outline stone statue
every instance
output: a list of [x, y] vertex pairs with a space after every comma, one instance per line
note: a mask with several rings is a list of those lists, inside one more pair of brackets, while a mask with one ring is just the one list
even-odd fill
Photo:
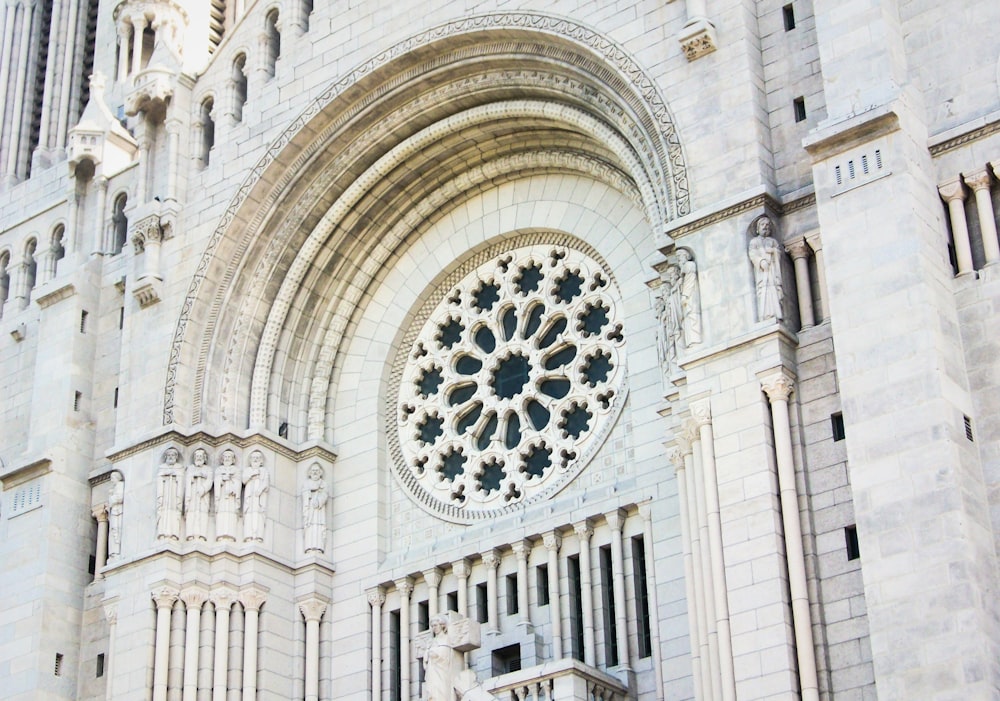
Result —
[[702, 342], [701, 318], [700, 293], [697, 272], [697, 266], [688, 250], [682, 248], [677, 251], [678, 264], [680, 273], [679, 293], [682, 324], [682, 332], [685, 348]]
[[260, 451], [253, 451], [249, 457], [249, 464], [244, 473], [243, 480], [245, 486], [243, 506], [244, 542], [262, 542], [264, 534], [265, 522], [269, 484], [269, 475], [264, 466], [264, 457]]
[[308, 554], [319, 554], [325, 552], [326, 538], [326, 506], [328, 499], [326, 484], [323, 478], [323, 470], [319, 463], [313, 463], [308, 470], [306, 482], [302, 494], [303, 532], [304, 551]]
[[124, 493], [124, 487], [123, 478], [120, 472], [115, 471], [110, 474], [110, 483], [108, 495], [108, 540], [107, 555], [109, 560], [119, 557], [121, 553], [121, 545]]
[[678, 346], [682, 331], [682, 313], [680, 295], [680, 288], [679, 267], [672, 265], [664, 272], [664, 277], [657, 300], [658, 336], [658, 350], [659, 360], [663, 369], [668, 375], [678, 366]]
[[418, 635], [415, 641], [416, 656], [423, 659], [424, 677], [422, 701], [487, 701], [497, 698], [482, 687], [472, 670], [466, 668], [464, 653], [480, 647], [481, 636], [479, 623], [453, 612], [448, 612], [432, 616], [430, 623], [430, 631]]
[[180, 454], [177, 449], [171, 447], [164, 452], [161, 465], [158, 471], [158, 487], [156, 508], [157, 526], [157, 539], [178, 540], [180, 531], [184, 468], [179, 464]]
[[206, 540], [213, 478], [207, 451], [200, 448], [193, 453], [193, 463], [187, 468], [186, 475], [184, 507], [185, 505], [186, 540]]
[[779, 244], [773, 237], [773, 224], [767, 215], [760, 215], [752, 225], [755, 235], [749, 243], [748, 254], [754, 268], [758, 321], [762, 321], [773, 318], [779, 321], [783, 319], [783, 292], [781, 268], [781, 250]]
[[222, 454], [220, 463], [215, 472], [214, 488], [215, 492], [216, 524], [216, 541], [236, 541], [238, 513], [240, 509], [241, 491], [241, 479], [237, 476], [236, 457], [234, 451], [226, 449]]

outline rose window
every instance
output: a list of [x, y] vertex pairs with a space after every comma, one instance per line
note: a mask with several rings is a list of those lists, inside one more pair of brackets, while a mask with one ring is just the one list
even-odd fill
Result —
[[623, 399], [624, 357], [618, 293], [609, 274], [593, 259], [571, 248], [535, 245], [500, 254], [482, 256], [452, 278], [442, 299], [429, 301], [419, 316], [427, 319], [404, 340], [405, 357], [398, 360], [397, 426], [389, 441], [397, 458], [397, 474], [419, 503], [455, 520], [464, 521], [494, 515], [555, 492], [579, 472], [606, 435]]

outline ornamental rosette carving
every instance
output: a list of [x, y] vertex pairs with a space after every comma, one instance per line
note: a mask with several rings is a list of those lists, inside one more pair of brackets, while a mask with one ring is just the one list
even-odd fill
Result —
[[548, 497], [575, 477], [600, 446], [621, 409], [625, 386], [624, 338], [619, 292], [602, 264], [580, 251], [558, 245], [534, 245], [490, 254], [463, 272], [417, 315], [423, 325], [402, 344], [405, 353], [395, 403], [397, 420], [391, 440], [397, 444], [397, 475], [416, 502], [448, 520], [464, 522], [496, 516], [519, 505]]

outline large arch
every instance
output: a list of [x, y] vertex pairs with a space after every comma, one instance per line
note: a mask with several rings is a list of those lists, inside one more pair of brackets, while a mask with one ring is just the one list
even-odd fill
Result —
[[637, 203], [654, 233], [689, 209], [684, 157], [669, 113], [654, 84], [620, 46], [587, 28], [566, 19], [526, 13], [504, 13], [463, 19], [423, 32], [365, 62], [320, 95], [278, 138], [242, 185], [208, 243], [182, 309], [171, 350], [164, 400], [164, 424], [208, 423], [274, 429], [288, 421], [299, 438], [325, 439], [325, 405], [340, 341], [357, 304], [382, 263], [405, 239], [487, 184], [535, 173], [579, 173], [614, 187]]

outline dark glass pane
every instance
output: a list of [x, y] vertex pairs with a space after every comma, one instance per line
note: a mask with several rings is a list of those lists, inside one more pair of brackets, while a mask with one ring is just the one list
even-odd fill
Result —
[[539, 388], [542, 393], [548, 396], [556, 399], [560, 399], [566, 396], [570, 390], [571, 384], [569, 380], [565, 379], [547, 379], [542, 382]]
[[533, 264], [522, 269], [516, 280], [517, 289], [522, 294], [537, 291], [541, 280], [543, 276], [540, 264]]
[[563, 414], [563, 419], [560, 425], [566, 433], [575, 438], [579, 438], [582, 433], [589, 429], [589, 421], [593, 416], [585, 407], [575, 405]]
[[523, 336], [526, 339], [531, 338], [537, 331], [541, 324], [541, 320], [545, 310], [543, 304], [539, 304], [534, 306], [529, 313], [524, 329]]
[[498, 423], [498, 418], [495, 412], [490, 415], [485, 428], [479, 436], [477, 440], [477, 447], [480, 451], [485, 450], [488, 448], [492, 438], [497, 429]]
[[499, 286], [493, 283], [484, 283], [482, 288], [474, 295], [474, 305], [479, 311], [484, 312], [492, 308], [495, 303], [499, 300]]
[[528, 401], [526, 405], [528, 416], [535, 430], [541, 430], [548, 424], [551, 412], [534, 399]]
[[473, 375], [479, 371], [482, 367], [482, 361], [469, 355], [463, 355], [457, 360], [455, 367], [457, 373], [464, 375]]
[[456, 406], [464, 403], [473, 397], [477, 389], [476, 384], [466, 384], [452, 389], [448, 396], [448, 401], [450, 406]]
[[437, 416], [427, 416], [422, 423], [418, 425], [419, 435], [419, 439], [426, 445], [432, 444], [435, 440], [443, 434], [443, 419]]
[[538, 347], [541, 349], [547, 348], [555, 342], [557, 338], [567, 327], [567, 321], [564, 317], [560, 317], [553, 322], [547, 329], [542, 337], [538, 340]]
[[525, 463], [522, 469], [524, 473], [534, 477], [540, 477], [551, 464], [551, 450], [543, 446], [533, 446], [525, 458]]
[[453, 450], [444, 456], [440, 470], [444, 477], [450, 481], [454, 481], [459, 476], [463, 474], [465, 465], [467, 458], [459, 451]]
[[482, 411], [483, 404], [477, 401], [473, 408], [466, 414], [460, 418], [456, 426], [456, 432], [460, 435], [464, 434], [467, 429], [472, 426], [478, 421]]
[[482, 490], [489, 493], [499, 490], [500, 484], [504, 476], [503, 466], [495, 462], [491, 462], [484, 465], [482, 473], [479, 480], [479, 484]]
[[504, 311], [501, 320], [504, 339], [509, 341], [513, 338], [517, 325], [517, 318], [515, 309], [512, 307]]
[[496, 347], [496, 341], [494, 335], [490, 329], [486, 326], [482, 326], [474, 332], [474, 341], [484, 352], [489, 353], [493, 351]]
[[590, 336], [599, 334], [603, 327], [607, 325], [609, 320], [608, 316], [609, 308], [602, 306], [587, 305], [587, 308], [579, 317], [585, 335]]
[[606, 353], [600, 352], [589, 359], [583, 371], [586, 382], [592, 387], [601, 382], [606, 382], [613, 366], [610, 360], [610, 355]]
[[569, 271], [566, 276], [558, 281], [554, 291], [557, 298], [563, 302], [570, 302], [581, 293], [583, 283], [583, 279], [578, 273]]
[[544, 367], [548, 370], [554, 370], [571, 362], [575, 357], [577, 353], [576, 347], [572, 346], [568, 346], [548, 357], [544, 362]]
[[521, 435], [520, 418], [515, 414], [510, 414], [505, 432], [505, 445], [508, 450], [514, 449], [520, 441]]
[[433, 367], [432, 368], [424, 370], [419, 381], [417, 383], [418, 389], [422, 397], [426, 398], [437, 393], [439, 387], [443, 380], [440, 367]]
[[527, 359], [519, 355], [514, 355], [500, 362], [493, 379], [493, 385], [496, 395], [501, 398], [509, 399], [521, 392], [529, 377], [530, 365]]
[[437, 338], [441, 348], [450, 350], [460, 339], [464, 327], [459, 321], [452, 319], [439, 327]]

